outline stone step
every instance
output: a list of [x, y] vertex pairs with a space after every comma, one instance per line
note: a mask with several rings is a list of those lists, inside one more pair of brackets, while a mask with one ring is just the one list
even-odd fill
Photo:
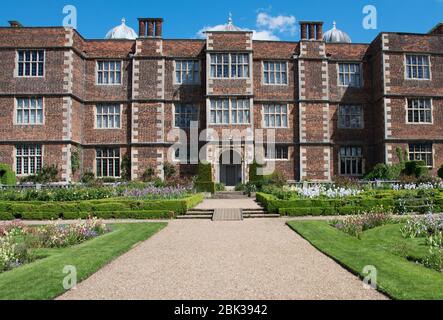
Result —
[[211, 215], [215, 212], [212, 210], [204, 210], [200, 211], [194, 210], [189, 210], [191, 211], [187, 211], [186, 215]]
[[248, 219], [268, 218], [280, 218], [280, 215], [276, 214], [265, 214], [267, 213], [259, 214], [255, 214], [243, 213], [243, 218]]
[[243, 213], [246, 214], [246, 213], [251, 214], [266, 214], [266, 211], [263, 209], [243, 209]]
[[207, 214], [205, 215], [185, 215], [177, 216], [177, 219], [182, 220], [203, 219], [207, 219], [211, 220], [213, 216], [212, 214], [207, 215]]

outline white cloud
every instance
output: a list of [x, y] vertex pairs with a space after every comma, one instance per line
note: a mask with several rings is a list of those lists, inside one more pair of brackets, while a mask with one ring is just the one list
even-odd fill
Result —
[[280, 38], [268, 30], [263, 30], [259, 31], [253, 30], [253, 40], [264, 40], [279, 41], [280, 39]]
[[[258, 40], [279, 41], [280, 39], [277, 33], [288, 33], [288, 32], [292, 35], [294, 35], [296, 31], [296, 18], [293, 16], [286, 16], [280, 15], [276, 16], [272, 16], [262, 11], [262, 9], [258, 12], [256, 21], [257, 29], [241, 29], [244, 30], [249, 30], [253, 32], [253, 39]], [[207, 38], [204, 32], [210, 30], [215, 31], [219, 31], [225, 28], [224, 23], [219, 25], [211, 26], [207, 26], [203, 28], [197, 32], [196, 37], [202, 39]]]
[[260, 12], [257, 16], [257, 26], [260, 28], [267, 29], [276, 32], [282, 33], [289, 32], [294, 36], [296, 29], [296, 18], [293, 16], [286, 16], [280, 15], [276, 16], [272, 16], [264, 12]]

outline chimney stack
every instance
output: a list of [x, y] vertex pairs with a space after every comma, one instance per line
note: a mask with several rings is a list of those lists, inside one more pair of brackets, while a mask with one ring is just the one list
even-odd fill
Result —
[[21, 23], [17, 21], [8, 21], [10, 25], [11, 28], [19, 28], [23, 27]]
[[162, 31], [163, 19], [161, 18], [140, 18], [138, 19], [139, 23], [139, 36], [140, 38], [145, 37], [152, 38], [156, 37], [157, 38], [161, 38], [162, 36]]
[[301, 40], [314, 40], [321, 41], [323, 37], [323, 22], [305, 21], [301, 21], [300, 23], [301, 35]]

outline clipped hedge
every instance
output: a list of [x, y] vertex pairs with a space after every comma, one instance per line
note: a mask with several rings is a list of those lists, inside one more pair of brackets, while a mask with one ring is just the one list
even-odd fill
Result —
[[373, 208], [381, 206], [388, 209], [393, 209], [395, 205], [395, 200], [392, 196], [389, 198], [363, 197], [351, 197], [343, 199], [305, 199], [283, 200], [277, 199], [275, 196], [263, 193], [257, 193], [257, 201], [263, 205], [269, 213], [279, 213], [283, 215], [334, 215], [339, 214], [344, 215], [355, 214], [363, 211], [367, 211]]
[[205, 192], [212, 193], [212, 194], [216, 193], [216, 183], [212, 182], [195, 182], [195, 188], [197, 192]]
[[198, 173], [196, 181], [194, 185], [197, 192], [208, 192], [214, 194], [216, 191], [216, 184], [212, 179], [212, 165], [209, 163], [199, 163], [198, 168]]
[[14, 171], [13, 171], [9, 165], [5, 164], [0, 164], [0, 184], [5, 185], [15, 185], [16, 183], [16, 176]]
[[[10, 220], [16, 218], [27, 220], [46, 220], [63, 218], [70, 219], [84, 218], [90, 215], [97, 216], [101, 218], [135, 218], [139, 215], [143, 216], [145, 213], [148, 218], [162, 217], [171, 216], [171, 212], [177, 215], [186, 213], [186, 211], [194, 207], [205, 199], [202, 194], [197, 194], [187, 198], [175, 200], [130, 200], [120, 199], [98, 200], [63, 202], [44, 202], [34, 201], [24, 202], [0, 201], [0, 220]], [[154, 212], [154, 217], [149, 215]]]

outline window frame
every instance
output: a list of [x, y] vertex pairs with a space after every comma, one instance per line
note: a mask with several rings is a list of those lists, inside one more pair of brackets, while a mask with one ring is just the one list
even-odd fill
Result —
[[[31, 48], [31, 49], [16, 49], [15, 66], [14, 77], [19, 78], [45, 78], [46, 72], [46, 50], [44, 49], [36, 49]], [[26, 63], [25, 61], [21, 62], [19, 60], [19, 56], [21, 51], [25, 52], [28, 51], [32, 53], [34, 51], [39, 52], [40, 50], [43, 54], [43, 62], [42, 60], [43, 66], [43, 73], [42, 75], [38, 75], [38, 65], [39, 61], [35, 62], [36, 64], [37, 62], [37, 75], [33, 76], [32, 73], [32, 67], [30, 70], [31, 75], [25, 75], [25, 71], [24, 73], [25, 68], [23, 68], [23, 75], [19, 75], [19, 64], [22, 63]], [[31, 62], [28, 63], [32, 63], [32, 60]]]
[[[46, 125], [45, 124], [45, 98], [43, 97], [34, 96], [28, 97], [18, 96], [14, 98], [14, 109], [13, 124], [16, 126], [37, 126], [37, 127]], [[35, 124], [29, 123], [19, 123], [18, 120], [18, 109], [19, 103], [18, 103], [20, 99], [28, 99], [30, 104], [31, 99], [41, 100], [42, 108], [41, 107], [42, 117], [42, 122], [40, 123], [33, 123]], [[37, 117], [37, 112], [36, 114], [36, 119]]]
[[[355, 177], [359, 177], [364, 176], [365, 172], [365, 164], [364, 151], [362, 146], [348, 145], [344, 145], [346, 146], [339, 146], [338, 155], [339, 176]], [[349, 158], [351, 162], [353, 159], [357, 159], [361, 158], [361, 174], [359, 173], [346, 173], [342, 171], [342, 159], [347, 159]], [[360, 149], [360, 153], [361, 155], [360, 157], [356, 157], [352, 156], [343, 158], [342, 155], [342, 149], [345, 148], [347, 149], [350, 148], [352, 154], [352, 148], [355, 148]], [[352, 161], [351, 163], [351, 172], [352, 170]], [[347, 165], [344, 166], [347, 167]]]
[[[122, 118], [123, 106], [122, 104], [114, 103], [116, 104], [110, 103], [101, 103], [94, 105], [94, 129], [99, 130], [121, 130], [122, 128]], [[120, 126], [111, 128], [107, 127], [108, 128], [102, 127], [98, 127], [98, 114], [99, 116], [98, 109], [100, 107], [111, 107], [109, 106], [119, 107], [119, 114], [118, 112], [119, 120], [119, 125]], [[103, 123], [103, 117], [104, 115], [102, 113], [102, 125]], [[114, 113], [113, 115], [114, 117], [118, 114]]]
[[[361, 61], [355, 62], [357, 61], [339, 61], [336, 68], [337, 72], [337, 81], [338, 87], [347, 88], [364, 88], [364, 84], [363, 63]], [[340, 69], [340, 65], [358, 65], [360, 71], [359, 84], [358, 86], [353, 85], [349, 84], [348, 85], [344, 84], [341, 83], [340, 78], [340, 73], [341, 75]], [[347, 74], [351, 74], [349, 71]]]
[[[241, 80], [250, 79], [252, 71], [250, 66], [254, 63], [251, 60], [251, 54], [248, 52], [211, 52], [209, 55], [209, 79], [214, 80], [225, 80], [229, 79], [236, 80]], [[245, 77], [233, 77], [232, 74], [232, 66], [233, 68], [232, 57], [234, 55], [243, 55], [247, 56], [248, 75]], [[228, 64], [227, 62], [228, 70], [228, 75], [226, 78], [225, 76], [219, 77], [217, 75], [217, 66], [219, 65], [226, 66], [226, 63], [212, 63], [212, 56], [220, 56], [228, 56]], [[212, 67], [215, 66], [215, 76], [212, 75]], [[246, 63], [241, 65], [246, 66]], [[222, 73], [224, 74], [223, 70], [222, 68]]]
[[[172, 104], [173, 127], [173, 128], [178, 129], [188, 129], [195, 128], [190, 125], [186, 127], [177, 126], [176, 119], [177, 112], [176, 111], [176, 107], [179, 106], [191, 106], [196, 108], [196, 112], [197, 118], [196, 122], [198, 123], [197, 126], [198, 129], [200, 126], [200, 105], [197, 103], [185, 103], [177, 102]], [[178, 113], [181, 114], [183, 113]]]
[[[430, 54], [412, 53], [405, 53], [404, 56], [404, 64], [405, 80], [410, 81], [432, 81], [432, 67], [431, 56]], [[427, 57], [428, 60], [429, 78], [412, 78], [408, 77], [408, 56], [425, 57]]]
[[[261, 64], [262, 66], [262, 85], [267, 86], [289, 86], [289, 64], [287, 60], [263, 60]], [[280, 64], [284, 63], [286, 66], [286, 71], [285, 69], [286, 77], [286, 83], [266, 83], [265, 78], [265, 74], [266, 72], [265, 67], [265, 63], [274, 63], [272, 64], [280, 63]], [[276, 73], [275, 66], [274, 64], [274, 74]], [[282, 73], [282, 70], [280, 70], [280, 73]]]
[[[14, 147], [14, 164], [13, 162], [14, 170], [15, 172], [18, 177], [26, 177], [38, 174], [38, 169], [37, 171], [36, 169], [34, 173], [27, 172], [29, 173], [25, 174], [23, 172], [24, 165], [23, 167], [23, 161], [22, 159], [21, 168], [21, 173], [17, 173], [18, 157], [18, 150], [20, 146], [22, 148], [26, 146], [29, 147], [34, 147], [34, 150], [36, 147], [40, 147], [40, 173], [44, 165], [44, 145], [42, 144], [34, 144], [24, 143], [22, 144], [15, 144]], [[30, 171], [30, 163], [28, 159], [28, 171]], [[37, 155], [34, 155], [35, 160], [37, 159]], [[37, 161], [35, 161], [35, 166], [37, 165]], [[30, 158], [29, 154], [27, 157]]]
[[[277, 142], [274, 146], [275, 153], [273, 158], [269, 158], [269, 155], [267, 154], [268, 150], [268, 145], [265, 145], [264, 147], [263, 156], [266, 161], [278, 162], [281, 161], [281, 162], [286, 161], [290, 161], [290, 156], [289, 145], [281, 144], [277, 144]], [[281, 153], [283, 156], [286, 152], [286, 157], [279, 158], [277, 157], [279, 153], [277, 150], [278, 148], [282, 148], [286, 149], [286, 151]]]
[[[231, 125], [236, 126], [248, 126], [253, 124], [253, 107], [251, 103], [251, 98], [242, 98], [238, 97], [236, 98], [209, 98], [208, 118], [207, 121], [208, 125], [213, 126], [227, 126]], [[235, 123], [232, 122], [232, 114], [235, 109], [237, 112], [237, 120], [238, 118], [238, 114], [239, 110], [242, 110], [243, 114], [248, 110], [248, 122], [244, 122], [240, 123], [238, 121]], [[249, 108], [247, 109], [242, 108], [242, 109], [237, 109], [239, 108], [234, 109], [232, 108], [234, 100], [239, 101], [237, 100], [242, 100], [247, 101]], [[222, 122], [212, 122], [212, 112], [216, 111], [215, 118], [217, 121], [217, 115], [220, 110], [221, 112]], [[214, 110], [212, 107], [212, 101], [221, 101], [221, 108], [216, 107]], [[227, 110], [228, 114], [228, 121], [226, 124], [224, 121], [224, 114]], [[226, 110], [224, 107], [223, 101], [228, 100], [228, 107]]]
[[[363, 104], [339, 104], [338, 107], [338, 111], [337, 128], [343, 130], [362, 130], [365, 128], [364, 117], [364, 109]], [[355, 128], [351, 127], [342, 126], [341, 123], [341, 117], [343, 116], [347, 116], [352, 117], [353, 115], [352, 114], [348, 115], [342, 115], [340, 110], [344, 107], [359, 107], [361, 111], [360, 118], [361, 116], [360, 126]]]
[[416, 147], [419, 146], [430, 146], [431, 149], [430, 152], [424, 151], [426, 152], [419, 152], [417, 153], [414, 149], [414, 153], [413, 151], [412, 154], [423, 154], [430, 155], [430, 160], [431, 158], [432, 164], [428, 165], [427, 161], [425, 161], [426, 165], [429, 169], [433, 169], [435, 165], [435, 161], [434, 146], [432, 142], [431, 143], [425, 142], [411, 142], [413, 143], [408, 143], [408, 147], [407, 152], [409, 161], [423, 161], [414, 157], [414, 159], [411, 159], [411, 149], [412, 146]]
[[[262, 104], [262, 128], [271, 129], [290, 129], [289, 112], [289, 108], [288, 104], [280, 103], [270, 103], [266, 104]], [[277, 106], [284, 107], [286, 110], [286, 126], [275, 126], [277, 125], [271, 126], [266, 126], [266, 115], [273, 115], [269, 113], [265, 113], [266, 107], [270, 107], [272, 106], [276, 107]], [[281, 118], [284, 114], [285, 113], [280, 112], [280, 113]], [[278, 115], [276, 114], [278, 113], [274, 112], [274, 116]], [[280, 122], [283, 124], [283, 121]], [[276, 121], [273, 122], [276, 123]]]
[[[415, 98], [406, 98], [405, 101], [406, 101], [405, 108], [406, 113], [405, 118], [405, 123], [411, 125], [433, 125], [434, 123], [434, 117], [433, 113], [434, 109], [433, 104], [433, 99], [431, 98], [413, 97]], [[409, 115], [410, 110], [409, 103], [415, 100], [429, 100], [430, 106], [429, 113], [430, 111], [430, 117], [431, 121], [429, 122], [425, 122], [421, 121], [417, 122], [411, 121], [410, 122]], [[420, 111], [420, 109], [412, 109], [412, 111], [417, 110], [415, 111]]]
[[[120, 147], [95, 147], [95, 153], [94, 164], [95, 168], [94, 171], [95, 177], [99, 179], [108, 178], [113, 178], [117, 179], [121, 178], [121, 174], [122, 168], [121, 169], [122, 157], [122, 153]], [[119, 175], [117, 176], [113, 175], [113, 176], [106, 175], [106, 176], [102, 175], [98, 175], [98, 160], [104, 161], [102, 160], [108, 159], [107, 161], [112, 158], [114, 162], [117, 158], [118, 157], [98, 157], [98, 150], [112, 150], [115, 152], [117, 149], [119, 153]], [[103, 174], [103, 166], [101, 166], [101, 171]], [[107, 166], [108, 175], [109, 173], [109, 166]], [[114, 163], [114, 175], [115, 173], [115, 162]]]
[[[99, 59], [95, 61], [95, 84], [98, 86], [123, 86], [123, 81], [124, 71], [123, 73], [124, 61], [122, 60], [116, 59]], [[105, 62], [109, 63], [113, 62], [115, 63], [119, 62], [120, 64], [120, 83], [100, 83], [99, 80], [99, 72], [103, 72], [106, 70], [99, 70], [99, 63], [102, 63], [100, 62]], [[119, 71], [115, 70], [114, 70], [114, 75]], [[107, 70], [108, 74], [109, 75], [110, 70]], [[108, 76], [108, 80], [109, 82], [109, 78]]]
[[[197, 59], [189, 59], [184, 58], [180, 59], [174, 59], [173, 64], [174, 64], [174, 68], [173, 83], [175, 85], [186, 86], [190, 85], [188, 86], [200, 85], [201, 83], [201, 66], [202, 68], [201, 60]], [[198, 79], [193, 81], [194, 82], [183, 82], [183, 77], [181, 76], [182, 81], [181, 82], [177, 82], [177, 71], [178, 73], [177, 66], [177, 62], [190, 62], [193, 61], [195, 66], [195, 62], [197, 62], [198, 68]], [[184, 70], [180, 70], [181, 74]], [[195, 74], [195, 71], [193, 71], [193, 74]]]

